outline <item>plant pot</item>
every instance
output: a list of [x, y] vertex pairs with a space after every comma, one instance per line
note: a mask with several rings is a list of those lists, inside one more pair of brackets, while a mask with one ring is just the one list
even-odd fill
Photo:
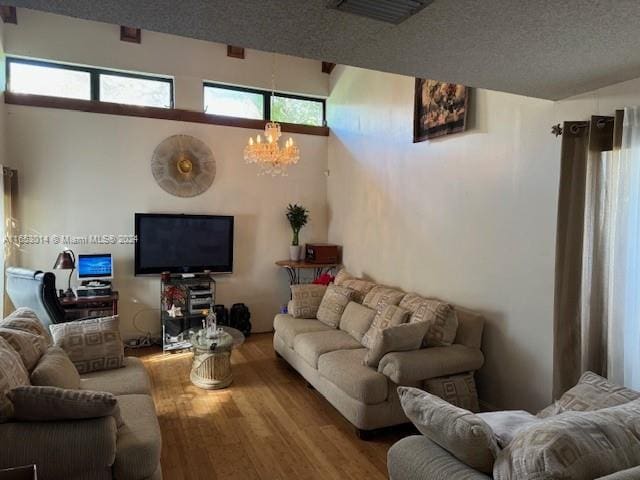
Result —
[[290, 246], [290, 260], [293, 261], [299, 261], [300, 259], [302, 248], [301, 246], [292, 246], [294, 245]]

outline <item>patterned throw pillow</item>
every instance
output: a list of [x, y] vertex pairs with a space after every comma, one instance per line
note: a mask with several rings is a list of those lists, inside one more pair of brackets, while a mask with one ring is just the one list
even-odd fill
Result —
[[364, 335], [369, 329], [376, 314], [376, 311], [355, 302], [351, 301], [345, 309], [341, 318], [339, 327], [341, 330], [346, 332], [359, 342], [361, 342]]
[[351, 279], [355, 278], [345, 269], [343, 267], [336, 275], [334, 279], [334, 284], [341, 287], [345, 280]]
[[427, 329], [428, 325], [423, 322], [397, 325], [380, 330], [374, 338], [364, 358], [363, 362], [366, 366], [377, 368], [379, 363], [383, 356], [390, 352], [410, 351], [419, 349]]
[[0, 337], [4, 338], [19, 354], [26, 369], [31, 372], [47, 349], [47, 343], [44, 337], [25, 331], [6, 328], [0, 328]]
[[353, 290], [345, 287], [333, 285], [328, 285], [317, 312], [317, 319], [323, 323], [333, 328], [337, 328], [343, 313], [347, 305], [351, 300], [354, 294]]
[[37, 386], [50, 386], [68, 389], [80, 389], [80, 378], [79, 373], [67, 354], [62, 348], [53, 346], [48, 349], [30, 375], [31, 384]]
[[316, 285], [311, 284], [307, 285], [291, 285], [292, 300], [291, 307], [288, 311], [293, 317], [298, 318], [313, 319], [317, 318], [318, 309], [325, 293], [327, 287], [323, 285]]
[[398, 387], [398, 392], [403, 410], [409, 419], [421, 433], [470, 467], [488, 474], [492, 472], [494, 462], [499, 450], [495, 437], [490, 427], [479, 417], [473, 413], [450, 404], [436, 396], [415, 388], [405, 387]]
[[585, 372], [579, 380], [578, 384], [563, 394], [559, 400], [544, 409], [536, 415], [540, 418], [545, 418], [556, 415], [565, 411], [592, 411], [624, 404], [640, 398], [640, 393], [622, 386], [609, 382], [608, 380], [592, 372]]
[[402, 299], [406, 294], [399, 290], [393, 288], [377, 285], [366, 294], [362, 304], [377, 311], [381, 310], [388, 305], [398, 305]]
[[96, 371], [118, 368], [123, 366], [124, 358], [124, 348], [119, 329], [119, 320], [118, 315], [114, 316], [50, 325], [55, 344], [64, 349], [80, 374]]
[[353, 295], [353, 301], [362, 304], [364, 299], [368, 292], [376, 286], [376, 284], [362, 279], [356, 278], [350, 278], [341, 282], [341, 286], [349, 288], [355, 291]]
[[25, 307], [22, 307], [17, 309], [4, 319], [0, 321], [0, 327], [25, 331], [42, 336], [46, 339], [48, 345], [52, 345], [52, 339], [51, 335], [45, 326], [40, 321], [33, 310]]
[[[519, 432], [509, 444], [498, 456], [493, 473], [496, 480], [545, 480], [550, 479], [578, 480], [599, 478], [640, 465], [640, 399], [617, 406], [589, 412], [569, 411], [537, 423]], [[638, 478], [632, 475], [625, 478]]]
[[362, 338], [361, 344], [367, 348], [371, 348], [375, 339], [379, 336], [381, 331], [386, 328], [399, 325], [406, 323], [409, 317], [409, 312], [399, 306], [389, 305], [377, 313], [370, 327]]
[[415, 311], [410, 319], [410, 323], [421, 322], [427, 322], [429, 327], [425, 336], [423, 344], [426, 347], [449, 346], [453, 344], [457, 332], [458, 324], [458, 320], [450, 305], [446, 303], [435, 300], [425, 299]]
[[5, 422], [13, 416], [13, 406], [11, 402], [7, 397], [7, 393], [14, 388], [23, 385], [29, 385], [29, 374], [24, 366], [20, 356], [11, 346], [7, 341], [0, 337], [0, 423]]
[[468, 373], [445, 377], [440, 377], [427, 380], [424, 383], [424, 389], [430, 393], [435, 395], [458, 407], [474, 412], [479, 412], [479, 407], [478, 396], [473, 373]]
[[20, 421], [50, 421], [95, 418], [107, 416], [114, 416], [119, 427], [123, 425], [116, 397], [111, 393], [86, 390], [75, 390], [44, 386], [20, 386], [11, 390], [7, 395], [13, 405], [13, 418]]

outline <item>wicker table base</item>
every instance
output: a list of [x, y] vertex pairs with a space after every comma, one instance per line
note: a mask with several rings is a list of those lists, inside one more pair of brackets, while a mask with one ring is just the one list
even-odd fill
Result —
[[203, 389], [220, 389], [228, 387], [232, 382], [232, 377], [230, 361], [231, 351], [215, 352], [198, 352], [196, 349], [194, 356], [190, 377], [191, 382], [196, 386]]

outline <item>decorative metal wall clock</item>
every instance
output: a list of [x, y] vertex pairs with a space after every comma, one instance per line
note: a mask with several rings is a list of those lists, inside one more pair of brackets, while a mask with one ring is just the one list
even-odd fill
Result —
[[202, 141], [192, 136], [186, 135], [174, 135], [163, 140], [155, 149], [151, 160], [151, 168], [154, 177], [159, 186], [170, 194], [181, 197], [193, 197], [203, 193], [212, 185], [216, 172], [216, 164], [211, 149]]

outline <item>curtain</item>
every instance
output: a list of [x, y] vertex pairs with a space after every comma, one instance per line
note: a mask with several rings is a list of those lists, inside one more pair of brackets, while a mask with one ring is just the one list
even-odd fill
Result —
[[611, 232], [609, 241], [610, 251], [610, 266], [608, 280], [608, 354], [609, 360], [607, 373], [610, 380], [634, 389], [640, 389], [640, 196], [640, 108], [628, 108], [624, 111], [621, 146], [607, 157], [610, 194]]
[[576, 383], [583, 371], [590, 370], [602, 375], [607, 375], [607, 360], [610, 257], [610, 245], [612, 240], [611, 211], [614, 197], [611, 193], [609, 172], [614, 138], [614, 117], [593, 117], [590, 122], [565, 122], [563, 130], [556, 244], [556, 267], [554, 313], [554, 375], [553, 396], [557, 398]]
[[17, 205], [17, 182], [18, 178], [17, 171], [6, 167], [2, 166], [2, 180], [0, 183], [0, 198], [2, 202], [0, 206], [0, 211], [2, 214], [2, 221], [0, 222], [1, 236], [3, 243], [3, 247], [0, 251], [0, 311], [4, 317], [12, 310], [12, 305], [6, 294], [5, 284], [6, 280], [5, 271], [8, 266], [14, 265], [16, 255], [18, 250], [14, 237], [17, 232], [17, 223], [16, 219]]

